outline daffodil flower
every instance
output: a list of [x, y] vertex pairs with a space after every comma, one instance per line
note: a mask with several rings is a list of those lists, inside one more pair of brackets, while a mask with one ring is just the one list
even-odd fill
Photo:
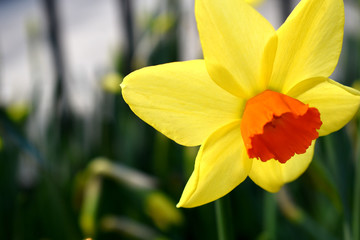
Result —
[[195, 0], [195, 12], [204, 59], [171, 63], [143, 68], [128, 75], [121, 84], [123, 97], [135, 114], [166, 136], [180, 144], [187, 146], [201, 146], [196, 158], [194, 170], [182, 194], [178, 207], [195, 207], [215, 200], [230, 192], [248, 176], [259, 186], [270, 192], [276, 192], [285, 184], [298, 178], [308, 167], [313, 157], [315, 140], [320, 136], [324, 136], [341, 128], [351, 119], [358, 109], [360, 101], [360, 92], [342, 85], [328, 78], [334, 70], [338, 61], [342, 45], [344, 22], [344, 8], [342, 0], [302, 0], [296, 7], [282, 26], [277, 30], [262, 16], [244, 1], [234, 0]]

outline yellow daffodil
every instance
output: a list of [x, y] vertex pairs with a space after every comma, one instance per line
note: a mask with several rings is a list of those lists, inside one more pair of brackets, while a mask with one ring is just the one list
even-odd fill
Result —
[[277, 192], [285, 183], [295, 180], [305, 171], [312, 159], [315, 141], [320, 136], [326, 135], [341, 128], [351, 119], [358, 109], [360, 101], [360, 92], [342, 85], [328, 78], [336, 67], [342, 47], [344, 20], [344, 8], [342, 0], [302, 0], [281, 27], [277, 30], [253, 8], [242, 0], [195, 0], [195, 11], [204, 59], [172, 63], [149, 67], [136, 71], [127, 76], [121, 86], [123, 97], [135, 114], [159, 131], [180, 144], [187, 146], [201, 145], [195, 161], [195, 168], [185, 188], [178, 207], [195, 207], [215, 200], [225, 195], [242, 182], [248, 175], [257, 185], [270, 192]]

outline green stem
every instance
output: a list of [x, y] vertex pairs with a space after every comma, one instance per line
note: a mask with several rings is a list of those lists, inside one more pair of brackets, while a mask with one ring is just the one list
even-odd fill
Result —
[[355, 174], [355, 184], [353, 206], [353, 234], [354, 240], [360, 240], [360, 165], [359, 158], [357, 158]]
[[[339, 185], [339, 184], [338, 179], [339, 180], [337, 163], [336, 154], [333, 141], [332, 140], [332, 135], [331, 135], [324, 137], [325, 150], [327, 155], [326, 156], [329, 163], [330, 169], [334, 177], [336, 182], [338, 183], [337, 185]], [[339, 192], [341, 193], [340, 190]]]
[[230, 200], [228, 196], [219, 199], [215, 201], [215, 210], [217, 223], [218, 235], [218, 239], [221, 240], [230, 240], [234, 239], [232, 229], [231, 221]]
[[357, 135], [357, 144], [356, 149], [355, 168], [354, 191], [353, 206], [353, 214], [352, 225], [353, 239], [356, 240], [360, 240], [360, 122], [359, 120]]
[[351, 235], [349, 230], [350, 228], [350, 216], [348, 207], [346, 203], [347, 201], [343, 179], [341, 177], [339, 168], [337, 160], [337, 155], [335, 145], [333, 141], [333, 135], [329, 135], [324, 138], [324, 140], [327, 156], [332, 173], [335, 179], [337, 191], [339, 192], [342, 204], [343, 210], [343, 239], [346, 240], [350, 240], [352, 239], [350, 235]]
[[275, 240], [276, 238], [276, 202], [275, 195], [271, 193], [265, 192], [264, 201], [265, 205], [264, 214], [264, 226], [266, 234], [267, 239], [271, 240]]

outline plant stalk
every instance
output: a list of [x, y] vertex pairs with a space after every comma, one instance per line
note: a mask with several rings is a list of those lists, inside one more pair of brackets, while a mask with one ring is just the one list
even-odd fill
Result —
[[215, 210], [217, 223], [218, 235], [218, 239], [221, 240], [230, 240], [234, 239], [233, 234], [231, 215], [231, 211], [230, 200], [228, 196], [219, 199], [215, 201]]

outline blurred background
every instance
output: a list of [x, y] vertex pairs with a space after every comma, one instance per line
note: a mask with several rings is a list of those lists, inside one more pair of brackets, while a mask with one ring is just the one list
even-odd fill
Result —
[[[177, 209], [175, 206], [193, 169], [197, 148], [186, 148], [176, 144], [151, 128], [135, 116], [123, 101], [119, 85], [125, 75], [141, 67], [180, 60], [188, 60], [202, 57], [194, 15], [194, 0], [0, 0], [0, 239], [217, 239], [214, 203], [192, 209]], [[318, 140], [313, 161], [306, 173], [296, 181], [287, 185], [277, 194], [266, 193], [248, 179], [226, 197], [231, 209], [231, 217], [228, 223], [234, 239], [328, 239], [360, 239], [360, 119], [358, 114], [344, 129]], [[345, 0], [346, 14], [345, 38], [341, 58], [333, 78], [346, 85], [360, 88], [360, 0]], [[298, 1], [294, 0], [263, 0], [255, 6], [275, 27], [279, 27]]]

